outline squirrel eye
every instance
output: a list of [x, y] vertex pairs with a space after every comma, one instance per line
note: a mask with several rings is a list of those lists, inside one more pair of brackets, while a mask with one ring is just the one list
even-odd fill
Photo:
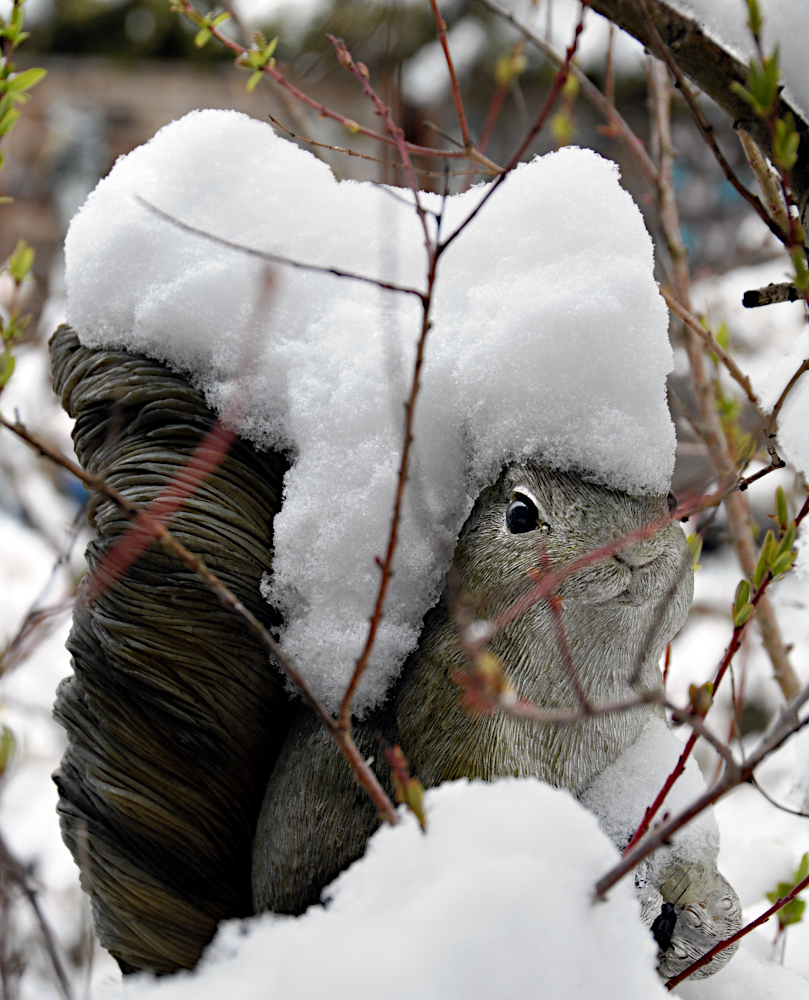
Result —
[[668, 509], [670, 513], [674, 511], [678, 505], [678, 500], [676, 495], [673, 491], [669, 491], [667, 498]]
[[539, 512], [531, 499], [519, 493], [511, 502], [507, 508], [505, 517], [507, 526], [511, 533], [523, 533], [531, 531], [537, 528], [539, 520]]

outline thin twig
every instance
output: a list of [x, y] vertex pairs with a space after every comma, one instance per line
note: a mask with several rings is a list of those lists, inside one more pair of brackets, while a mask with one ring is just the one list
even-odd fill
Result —
[[665, 985], [667, 989], [671, 990], [688, 977], [711, 961], [715, 956], [765, 922], [799, 895], [809, 884], [809, 876], [807, 876], [783, 897], [779, 898], [774, 904], [758, 917], [729, 937], [721, 941], [708, 952], [677, 975], [668, 980]]
[[[693, 724], [693, 719], [684, 719], [692, 725], [693, 731], [684, 748], [677, 763], [653, 802], [647, 809], [642, 820], [624, 851], [624, 856], [630, 852], [646, 833], [653, 819], [658, 812], [671, 789], [682, 774], [699, 736], [703, 735]], [[733, 634], [717, 669], [712, 684], [712, 694], [714, 698], [716, 692], [741, 645], [742, 639], [753, 616], [743, 623], [734, 627]], [[772, 576], [768, 571], [750, 601], [754, 608], [758, 606], [767, 588], [772, 580]], [[702, 713], [692, 713], [692, 717], [704, 718], [708, 708]], [[727, 762], [727, 757], [722, 753]]]
[[[292, 131], [272, 115], [268, 113], [268, 117], [273, 124], [291, 138], [307, 145], [332, 151], [345, 155], [392, 167], [399, 170], [404, 169], [401, 162], [373, 156], [353, 149], [323, 142], [306, 137]], [[490, 176], [490, 171], [485, 171], [468, 168], [463, 170], [447, 171], [430, 170], [413, 165], [413, 170], [416, 175], [429, 178], [437, 178], [461, 176], [466, 176], [470, 174], [481, 176]]]
[[[545, 601], [550, 611], [553, 622], [556, 643], [567, 675], [568, 680], [579, 704], [581, 712], [586, 716], [591, 714], [591, 706], [583, 687], [575, 665], [567, 638], [562, 615], [562, 603], [556, 592], [552, 592], [547, 595]], [[542, 569], [529, 572], [530, 577], [539, 583], [550, 570], [550, 561], [545, 551], [540, 551], [539, 556]]]
[[[642, 142], [635, 134], [609, 97], [605, 96], [576, 65], [572, 63], [570, 71], [580, 85], [582, 93], [605, 118], [614, 132], [621, 137], [630, 149], [639, 168], [653, 189], [657, 187], [657, 168], [647, 153]], [[558, 66], [563, 66], [565, 58], [529, 26], [503, 8], [494, 0], [477, 0], [484, 6], [514, 26], [534, 45]]]
[[314, 712], [351, 765], [359, 782], [369, 795], [383, 817], [392, 824], [398, 822], [395, 809], [378, 780], [354, 744], [349, 731], [341, 729], [315, 696], [293, 662], [285, 653], [262, 624], [201, 560], [185, 548], [172, 534], [162, 522], [134, 504], [100, 477], [92, 476], [45, 441], [34, 435], [22, 426], [13, 424], [0, 414], [0, 423], [23, 440], [33, 449], [73, 474], [92, 491], [103, 493], [125, 512], [139, 529], [152, 538], [160, 541], [213, 591], [224, 605], [242, 620], [267, 648], [280, 668], [299, 691], [304, 701]]
[[779, 397], [771, 413], [767, 430], [767, 434], [769, 438], [773, 438], [777, 432], [777, 419], [789, 393], [797, 382], [809, 369], [809, 359], [805, 359], [789, 380]]
[[177, 227], [215, 243], [271, 263], [282, 264], [295, 268], [317, 273], [329, 274], [369, 284], [382, 289], [415, 296], [423, 301], [425, 293], [415, 288], [400, 285], [335, 267], [317, 265], [301, 261], [282, 255], [249, 247], [239, 242], [209, 232], [183, 220], [160, 208], [140, 195], [135, 195], [136, 199], [147, 209]]
[[656, 849], [669, 841], [673, 834], [687, 824], [690, 820], [723, 797], [734, 788], [748, 780], [761, 763], [803, 725], [798, 716], [798, 711], [809, 699], [809, 683], [784, 707], [775, 723], [743, 764], [733, 771], [725, 770], [723, 776], [679, 814], [660, 825], [654, 832], [623, 856], [621, 860], [595, 884], [596, 898], [602, 898], [611, 887]]
[[397, 485], [388, 543], [384, 560], [380, 563], [381, 579], [365, 645], [356, 664], [355, 669], [338, 711], [337, 723], [341, 728], [350, 726], [351, 709], [357, 689], [368, 665], [371, 653], [383, 614], [388, 589], [393, 570], [393, 563], [398, 543], [398, 536], [410, 459], [416, 402], [420, 388], [421, 373], [428, 334], [431, 326], [430, 311], [437, 264], [437, 254], [433, 251], [430, 256], [430, 269], [428, 277], [428, 293], [424, 300], [422, 327], [418, 343], [409, 396], [405, 406], [405, 421], [404, 438], [397, 480]]
[[[725, 505], [732, 537], [745, 576], [753, 576], [758, 557], [754, 543], [752, 517], [745, 496], [735, 488], [739, 476], [719, 415], [715, 383], [707, 373], [703, 343], [686, 325], [684, 340], [700, 417], [699, 431], [706, 444], [720, 491], [727, 490]], [[660, 218], [671, 260], [673, 292], [680, 305], [690, 312], [690, 279], [674, 190], [670, 108], [670, 79], [665, 65], [655, 60], [648, 71], [659, 157], [659, 190]], [[773, 673], [787, 701], [800, 690], [800, 682], [789, 660], [774, 610], [766, 596], [758, 606], [757, 619], [763, 642], [773, 667]]]
[[[337, 112], [306, 94], [289, 81], [277, 66], [268, 64], [260, 70], [282, 87], [298, 101], [317, 112], [321, 116], [340, 123], [352, 134], [360, 134], [368, 138], [386, 145], [397, 145], [392, 138], [365, 126]], [[456, 152], [421, 146], [410, 142], [405, 142], [409, 153], [420, 156], [443, 159], [470, 159], [465, 151]], [[229, 38], [218, 28], [210, 26], [208, 30], [217, 41], [239, 57], [246, 55], [250, 50]], [[190, 0], [184, 0], [184, 11], [196, 10]], [[193, 16], [188, 18], [193, 23], [197, 23]]]
[[790, 815], [809, 819], [809, 812], [792, 808], [774, 799], [761, 785], [754, 775], [749, 781], [756, 789], [773, 807]]
[[464, 150], [471, 151], [473, 144], [470, 137], [467, 120], [462, 99], [459, 85], [448, 43], [446, 23], [440, 13], [436, 0], [429, 0], [435, 22], [439, 40], [444, 53], [450, 78], [452, 94], [461, 133]]
[[365, 64], [356, 62], [342, 39], [328, 33], [327, 37], [334, 50], [339, 62], [354, 75], [373, 104], [377, 113], [385, 123], [386, 131], [399, 152], [414, 200], [414, 207], [422, 227], [426, 251], [429, 258], [434, 254], [433, 242], [430, 237], [426, 213], [420, 198], [420, 190], [415, 177], [403, 129], [396, 124], [390, 108], [377, 94], [370, 83], [370, 75]]
[[767, 420], [769, 416], [761, 407], [748, 376], [744, 374], [734, 360], [716, 340], [712, 333], [701, 324], [698, 319], [664, 288], [660, 287], [660, 294], [665, 300], [668, 306], [691, 331], [701, 338], [710, 351], [714, 353], [726, 368], [728, 372], [744, 391], [748, 399], [755, 407], [762, 419]]
[[778, 239], [782, 242], [787, 242], [788, 235], [769, 214], [759, 198], [747, 189], [737, 176], [716, 142], [714, 130], [701, 111], [694, 95], [661, 36], [648, 10], [645, 0], [634, 0], [643, 22], [654, 53], [668, 68], [674, 78], [677, 87], [685, 99], [697, 128], [710, 149], [728, 181], [741, 196], [754, 210]]
[[11, 853], [4, 840], [0, 834], [0, 865], [12, 880], [17, 884], [32, 908], [45, 945], [45, 951], [55, 974], [60, 993], [65, 1000], [72, 1000], [71, 986], [59, 956], [55, 938], [39, 904], [37, 889], [32, 886], [26, 869]]
[[466, 218], [438, 247], [438, 253], [442, 252], [461, 234], [477, 215], [507, 176], [519, 163], [526, 150], [544, 126], [551, 111], [566, 82], [578, 45], [579, 38], [583, 29], [583, 21], [586, 8], [586, 0], [583, 0], [580, 15], [571, 44], [568, 48], [562, 65], [555, 75], [551, 88], [534, 122], [520, 143], [500, 175], [493, 181], [480, 201]]

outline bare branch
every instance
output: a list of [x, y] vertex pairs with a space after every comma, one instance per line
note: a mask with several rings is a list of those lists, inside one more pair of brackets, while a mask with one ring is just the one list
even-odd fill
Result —
[[304, 262], [281, 255], [249, 247], [243, 244], [209, 232], [176, 217], [155, 205], [140, 195], [136, 195], [137, 200], [150, 211], [179, 228], [218, 244], [271, 263], [282, 264], [295, 268], [318, 273], [324, 273], [373, 285], [382, 289], [416, 296], [423, 301], [425, 293], [417, 289], [388, 282], [335, 267], [322, 266]]
[[768, 419], [768, 415], [762, 410], [751, 383], [749, 377], [744, 374], [733, 359], [716, 340], [708, 329], [703, 326], [696, 317], [662, 286], [659, 291], [669, 307], [688, 328], [699, 337], [724, 365], [731, 376], [742, 388], [750, 401], [764, 420]]
[[573, 39], [568, 49], [563, 63], [555, 76], [550, 90], [535, 121], [520, 143], [500, 175], [496, 178], [478, 204], [467, 217], [450, 236], [439, 245], [438, 252], [443, 252], [473, 220], [506, 177], [518, 164], [529, 145], [544, 126], [551, 111], [566, 82], [577, 49], [579, 38], [583, 29], [583, 20], [587, 3], [583, 0], [580, 17], [575, 30]]
[[436, 0], [429, 0], [435, 22], [439, 40], [444, 53], [450, 78], [452, 93], [462, 137], [462, 145], [465, 151], [471, 150], [473, 145], [470, 136], [459, 84], [448, 44], [446, 23], [440, 13]]
[[[284, 652], [268, 631], [242, 603], [205, 565], [202, 560], [192, 554], [177, 540], [159, 519], [131, 502], [102, 478], [90, 475], [46, 442], [32, 434], [20, 425], [14, 425], [0, 414], [0, 424], [18, 436], [37, 452], [69, 471], [92, 491], [103, 493], [132, 519], [134, 527], [148, 540], [159, 540], [212, 590], [224, 605], [242, 620], [261, 641], [285, 674], [297, 688], [306, 704], [313, 710], [353, 768], [358, 780], [386, 820], [394, 824], [398, 822], [394, 808], [376, 777], [354, 744], [349, 732], [341, 730], [313, 693], [293, 662]], [[165, 501], [160, 516], [165, 515]]]
[[[652, 188], [657, 186], [657, 168], [647, 153], [642, 142], [636, 135], [615, 106], [611, 98], [604, 95], [576, 65], [572, 64], [569, 71], [578, 82], [584, 95], [603, 115], [608, 122], [610, 127], [627, 145], [631, 151], [636, 162]], [[503, 8], [494, 0], [478, 0], [481, 4], [514, 26], [548, 58], [558, 66], [564, 65], [565, 57], [556, 51], [551, 45], [529, 26]]]

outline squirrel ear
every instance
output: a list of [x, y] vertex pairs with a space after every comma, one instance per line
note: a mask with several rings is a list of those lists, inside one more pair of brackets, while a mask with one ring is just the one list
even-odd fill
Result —
[[[89, 574], [80, 588], [69, 642], [75, 673], [59, 689], [54, 714], [69, 736], [57, 781], [62, 834], [82, 872], [82, 884], [91, 895], [98, 936], [126, 972], [146, 968], [162, 973], [194, 965], [221, 919], [251, 914], [251, 841], [268, 775], [297, 706], [287, 698], [281, 677], [269, 666], [265, 648], [194, 574], [160, 546], [152, 544], [122, 575], [102, 589], [93, 571], [130, 526], [125, 516], [107, 497], [95, 494], [87, 507], [98, 537], [88, 547]], [[122, 352], [84, 349], [71, 329], [63, 325], [51, 339], [53, 386], [75, 421], [74, 444], [80, 463], [91, 472], [101, 471], [120, 492], [142, 506], [163, 495], [216, 421], [199, 391], [160, 364]], [[171, 531], [208, 566], [269, 629], [281, 623], [258, 593], [262, 574], [272, 566], [272, 517], [280, 505], [286, 461], [276, 453], [260, 453], [238, 438], [214, 472], [196, 487], [172, 518]]]

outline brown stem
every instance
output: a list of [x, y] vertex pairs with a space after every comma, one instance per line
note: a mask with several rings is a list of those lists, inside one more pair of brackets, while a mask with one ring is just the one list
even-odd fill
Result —
[[[268, 117], [273, 124], [291, 138], [313, 147], [320, 148], [357, 158], [402, 170], [404, 165], [399, 161], [388, 160], [345, 147], [318, 141], [309, 137], [295, 133], [272, 115], [268, 113]], [[463, 170], [447, 171], [430, 170], [414, 166], [413, 170], [415, 174], [422, 177], [437, 178], [460, 176], [468, 176], [473, 173], [480, 176], [482, 172], [468, 168]], [[486, 175], [490, 175], [491, 171], [486, 171]]]
[[[673, 157], [670, 116], [670, 88], [667, 68], [655, 60], [649, 74], [655, 125], [659, 150], [659, 194], [660, 218], [670, 255], [674, 298], [690, 313], [690, 282], [686, 250], [682, 240], [673, 182]], [[684, 330], [684, 344], [688, 357], [704, 437], [719, 488], [726, 489], [737, 481], [737, 472], [719, 417], [715, 387], [707, 372], [703, 343], [687, 325]], [[773, 666], [774, 675], [786, 699], [792, 698], [800, 689], [800, 683], [789, 661], [773, 608], [765, 594], [758, 607], [757, 619], [762, 638]], [[730, 530], [744, 574], [752, 579], [758, 556], [754, 543], [752, 517], [744, 494], [733, 488], [724, 499]]]
[[381, 564], [381, 580], [374, 609], [371, 619], [367, 639], [341, 703], [337, 718], [337, 726], [343, 728], [350, 727], [351, 708], [360, 681], [367, 668], [370, 656], [382, 617], [388, 589], [393, 570], [393, 563], [398, 543], [398, 537], [413, 438], [413, 424], [427, 339], [431, 324], [430, 319], [431, 295], [436, 276], [437, 256], [432, 253], [428, 281], [429, 292], [425, 299], [421, 334], [418, 343], [409, 396], [405, 406], [405, 418], [404, 441], [401, 454], [393, 512], [385, 557]]
[[[570, 72], [579, 83], [582, 93], [603, 115], [614, 132], [621, 137], [630, 149], [639, 168], [653, 189], [657, 187], [657, 168], [647, 153], [641, 141], [618, 111], [611, 99], [603, 94], [574, 63], [570, 68]], [[564, 57], [530, 27], [500, 6], [495, 0], [479, 0], [483, 5], [518, 29], [529, 41], [558, 66], [564, 65]]]
[[[685, 746], [677, 763], [653, 802], [647, 809], [642, 820], [623, 853], [625, 855], [642, 839], [671, 789], [682, 774], [699, 736], [704, 734], [694, 726], [694, 712], [691, 718], [682, 720], [692, 725], [694, 729]], [[729, 644], [718, 667], [712, 683], [714, 696], [740, 646], [748, 624], [753, 616], [741, 625], [735, 627]], [[755, 608], [759, 605], [765, 591], [772, 579], [772, 575], [768, 572], [750, 602]], [[727, 763], [727, 756], [719, 751]], [[696, 716], [702, 721], [704, 714]], [[717, 750], [716, 744], [711, 741]]]
[[703, 341], [710, 351], [714, 353], [726, 368], [730, 375], [744, 391], [748, 399], [756, 408], [762, 419], [767, 420], [767, 415], [761, 408], [750, 381], [749, 377], [744, 374], [733, 359], [716, 340], [710, 331], [703, 326], [696, 317], [662, 286], [660, 292], [669, 307], [687, 327]]
[[799, 709], [809, 700], [809, 683], [799, 693], [797, 697], [784, 706], [769, 734], [765, 736], [743, 764], [734, 769], [726, 769], [722, 777], [679, 814], [659, 826], [653, 833], [622, 857], [620, 861], [596, 883], [595, 890], [597, 898], [602, 898], [608, 890], [652, 852], [670, 840], [671, 836], [697, 815], [716, 802], [734, 788], [750, 779], [757, 767], [803, 725], [798, 716]]
[[645, 0], [636, 0], [637, 7], [647, 33], [654, 55], [666, 65], [676, 81], [676, 85], [685, 99], [698, 130], [709, 147], [726, 178], [740, 195], [754, 210], [778, 239], [783, 242], [787, 239], [787, 235], [769, 214], [759, 199], [746, 188], [738, 178], [716, 142], [713, 127], [708, 123], [682, 73], [670, 53], [651, 17]]
[[34, 450], [69, 471], [92, 491], [103, 493], [130, 517], [136, 527], [153, 539], [158, 540], [200, 578], [218, 597], [223, 604], [244, 622], [266, 647], [285, 674], [297, 688], [306, 704], [311, 708], [349, 762], [359, 782], [369, 795], [383, 817], [394, 825], [397, 821], [395, 809], [378, 780], [355, 746], [349, 730], [341, 729], [315, 696], [291, 659], [287, 656], [264, 626], [199, 558], [186, 549], [159, 520], [130, 501], [100, 477], [90, 475], [78, 465], [65, 457], [55, 448], [20, 425], [13, 424], [0, 414], [0, 423], [27, 443]]
[[[374, 130], [366, 127], [330, 108], [294, 86], [276, 66], [266, 65], [261, 70], [297, 100], [315, 111], [321, 116], [340, 123], [352, 134], [361, 134], [368, 138], [386, 145], [397, 145], [392, 138]], [[405, 145], [409, 152], [420, 156], [443, 159], [466, 159], [470, 158], [464, 150], [456, 152], [421, 146], [407, 141]], [[245, 55], [249, 50], [228, 37], [219, 29], [211, 26], [209, 30], [219, 43], [239, 56]], [[196, 10], [190, 0], [185, 0], [184, 11]], [[189, 17], [192, 23], [196, 23], [193, 17]]]
[[439, 245], [438, 252], [443, 252], [473, 220], [506, 177], [518, 164], [527, 148], [543, 127], [567, 79], [583, 28], [583, 18], [587, 3], [582, 1], [582, 12], [575, 30], [573, 40], [567, 51], [563, 64], [555, 75], [551, 88], [534, 123], [528, 131], [503, 170], [489, 187], [486, 193], [474, 209], [450, 236]]
[[805, 359], [801, 364], [797, 370], [792, 376], [779, 397], [770, 416], [767, 431], [768, 437], [773, 438], [777, 432], [777, 419], [789, 393], [803, 374], [809, 371], [809, 359]]
[[435, 22], [439, 40], [444, 53], [450, 77], [452, 93], [462, 138], [463, 149], [467, 151], [473, 147], [469, 132], [468, 125], [459, 85], [448, 43], [446, 23], [443, 19], [439, 11], [436, 0], [429, 0]]
[[54, 972], [60, 993], [65, 1000], [71, 1000], [72, 994], [70, 983], [60, 959], [54, 936], [39, 904], [37, 891], [31, 884], [25, 868], [11, 853], [1, 835], [0, 837], [0, 866], [11, 881], [17, 885], [27, 899], [33, 911], [45, 945], [45, 950]]
[[365, 283], [387, 290], [415, 296], [423, 300], [425, 294], [418, 289], [385, 281], [335, 267], [322, 266], [301, 261], [281, 255], [249, 247], [239, 242], [211, 233], [172, 215], [139, 195], [135, 198], [150, 211], [179, 228], [215, 243], [271, 263], [285, 264], [294, 268], [319, 273], [324, 273]]
[[395, 123], [390, 108], [376, 93], [370, 84], [368, 68], [363, 64], [355, 62], [344, 41], [328, 33], [327, 37], [342, 65], [351, 72], [360, 83], [364, 92], [374, 105], [377, 113], [382, 117], [388, 134], [399, 152], [414, 199], [414, 206], [422, 226], [428, 258], [434, 257], [434, 248], [429, 233], [426, 214], [419, 196], [419, 188], [414, 173], [403, 130]]

